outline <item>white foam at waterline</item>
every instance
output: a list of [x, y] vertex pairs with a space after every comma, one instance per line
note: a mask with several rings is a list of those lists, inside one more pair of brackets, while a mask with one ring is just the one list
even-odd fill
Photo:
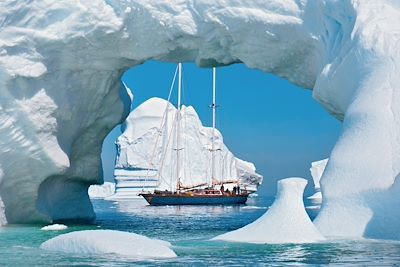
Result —
[[257, 209], [266, 209], [269, 207], [255, 206], [244, 206], [240, 208], [243, 209], [250, 209], [248, 210]]

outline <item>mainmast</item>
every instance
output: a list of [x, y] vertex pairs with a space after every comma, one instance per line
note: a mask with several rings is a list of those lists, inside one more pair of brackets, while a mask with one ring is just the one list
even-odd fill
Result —
[[178, 65], [178, 101], [177, 108], [176, 129], [176, 164], [177, 186], [176, 188], [179, 193], [180, 190], [181, 183], [180, 170], [180, 130], [181, 110], [181, 91], [182, 71], [182, 65], [180, 62]]
[[212, 144], [211, 151], [212, 155], [211, 164], [211, 181], [210, 185], [212, 186], [214, 182], [215, 180], [216, 182], [215, 171], [215, 129], [216, 109], [216, 81], [215, 83], [216, 77], [216, 69], [217, 68], [213, 67], [212, 74], [212, 91], [213, 89], [212, 96], [212, 106], [211, 104], [212, 112]]

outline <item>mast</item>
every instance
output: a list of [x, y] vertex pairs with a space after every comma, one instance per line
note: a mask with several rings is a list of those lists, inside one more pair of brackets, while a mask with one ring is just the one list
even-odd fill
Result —
[[212, 74], [212, 91], [213, 89], [212, 96], [212, 106], [211, 104], [212, 112], [212, 144], [211, 151], [212, 155], [211, 166], [211, 181], [210, 185], [212, 186], [215, 180], [215, 131], [216, 109], [216, 82], [215, 84], [216, 76], [216, 69], [217, 68], [213, 67]]
[[181, 91], [182, 71], [182, 64], [178, 62], [178, 102], [177, 106], [176, 131], [176, 164], [177, 186], [176, 188], [179, 193], [180, 190], [181, 181], [180, 172], [180, 129], [181, 109]]

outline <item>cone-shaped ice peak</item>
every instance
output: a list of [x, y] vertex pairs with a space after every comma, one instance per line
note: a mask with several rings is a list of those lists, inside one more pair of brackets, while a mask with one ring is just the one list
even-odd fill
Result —
[[276, 199], [270, 209], [262, 216], [254, 222], [234, 231], [223, 234], [214, 238], [213, 240], [220, 240], [236, 242], [261, 243], [304, 243], [315, 242], [323, 240], [324, 238], [315, 227], [307, 214], [305, 210], [302, 197], [307, 181], [302, 178], [289, 178], [278, 181], [278, 191]]

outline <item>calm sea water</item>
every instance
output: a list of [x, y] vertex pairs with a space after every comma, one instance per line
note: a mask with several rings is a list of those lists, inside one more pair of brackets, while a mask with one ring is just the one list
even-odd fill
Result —
[[[214, 236], [243, 226], [253, 221], [264, 213], [271, 202], [271, 199], [250, 199], [247, 206], [210, 206], [194, 207], [190, 206], [174, 207], [149, 207], [142, 199], [128, 201], [116, 202], [100, 200], [93, 201], [97, 216], [96, 225], [84, 226], [71, 226], [67, 231], [57, 232], [40, 231], [41, 225], [34, 226], [12, 225], [0, 229], [0, 266], [320, 266], [324, 265], [345, 266], [355, 265], [360, 266], [389, 266], [400, 265], [400, 242], [376, 241], [370, 240], [348, 241], [339, 241], [315, 244], [263, 245], [242, 244], [208, 241]], [[112, 229], [133, 232], [170, 241], [179, 258], [174, 259], [133, 262], [115, 255], [77, 255], [61, 253], [47, 252], [39, 249], [40, 244], [48, 239], [61, 233], [87, 229]], [[310, 214], [312, 218], [316, 214]]]

